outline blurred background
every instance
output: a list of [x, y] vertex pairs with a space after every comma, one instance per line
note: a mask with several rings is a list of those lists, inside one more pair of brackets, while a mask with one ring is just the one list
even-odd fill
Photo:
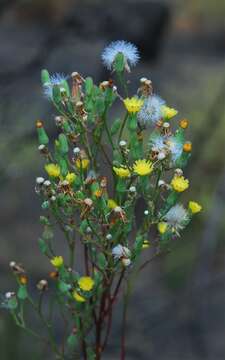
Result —
[[[0, 197], [0, 269], [0, 288], [2, 293], [16, 288], [7, 265], [12, 259], [23, 263], [35, 279], [40, 279], [49, 268], [47, 260], [38, 254], [37, 239], [41, 232], [39, 223], [40, 203], [34, 191], [35, 177], [43, 174], [42, 161], [37, 148], [35, 120], [43, 119], [50, 133], [54, 134], [54, 110], [49, 102], [43, 97], [40, 81], [40, 69], [47, 68], [51, 73], [58, 72], [69, 74], [73, 71], [79, 71], [85, 76], [93, 76], [96, 81], [105, 80], [108, 75], [102, 68], [100, 57], [103, 47], [111, 40], [124, 39], [135, 43], [141, 51], [142, 60], [131, 75], [135, 88], [140, 77], [145, 76], [152, 80], [156, 91], [172, 106], [178, 108], [181, 116], [190, 119], [189, 139], [193, 142], [193, 158], [186, 172], [191, 182], [191, 188], [187, 196], [203, 204], [204, 212], [195, 218], [192, 224], [175, 246], [171, 254], [153, 263], [145, 269], [138, 281], [129, 310], [128, 329], [128, 360], [181, 360], [221, 360], [225, 358], [225, 211], [225, 0], [220, 0], [113, 0], [1, 0], [0, 5]], [[0, 338], [1, 360], [20, 360], [28, 357], [33, 360], [49, 358], [40, 351], [38, 345], [16, 328], [6, 312], [0, 311]], [[118, 336], [120, 310], [119, 306], [114, 319], [113, 333], [105, 359], [114, 360], [118, 358]]]

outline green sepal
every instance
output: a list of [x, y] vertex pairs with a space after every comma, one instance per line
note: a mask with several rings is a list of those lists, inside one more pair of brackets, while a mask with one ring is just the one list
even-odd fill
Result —
[[67, 81], [65, 80], [62, 81], [62, 86], [66, 91], [67, 96], [70, 97], [70, 89]]
[[59, 161], [59, 163], [61, 175], [65, 177], [67, 175], [68, 171], [68, 166], [67, 162], [64, 158], [60, 158]]
[[[105, 108], [104, 99], [100, 97], [98, 97], [95, 102], [95, 105], [96, 111], [100, 117], [101, 116], [102, 116], [105, 110]], [[94, 119], [95, 119], [94, 115], [93, 118]]]
[[41, 72], [41, 81], [43, 86], [44, 86], [51, 83], [49, 72], [45, 69], [42, 69]]
[[59, 104], [61, 101], [61, 96], [60, 87], [58, 85], [54, 85], [52, 89], [52, 93], [54, 102], [57, 104]]
[[89, 96], [92, 94], [93, 88], [93, 81], [91, 77], [87, 77], [85, 80], [84, 87], [85, 85], [85, 91], [88, 97]]
[[128, 127], [130, 131], [135, 131], [137, 128], [137, 115], [135, 114], [129, 114], [127, 122], [128, 123]]
[[71, 286], [63, 281], [60, 280], [57, 285], [60, 292], [65, 293], [66, 293], [70, 290]]
[[37, 128], [38, 140], [39, 144], [42, 145], [47, 145], [49, 143], [49, 139], [47, 134], [44, 128], [42, 126], [41, 128]]
[[110, 130], [111, 135], [113, 136], [117, 134], [120, 128], [121, 124], [121, 120], [120, 118], [116, 118], [113, 123]]
[[61, 133], [61, 135], [60, 133], [58, 137], [59, 143], [59, 150], [63, 156], [64, 155], [67, 154], [69, 152], [69, 148], [67, 138], [65, 134]]
[[126, 191], [126, 180], [123, 178], [118, 178], [116, 186], [116, 191], [120, 193], [122, 192], [122, 193]]
[[122, 53], [118, 53], [115, 58], [113, 65], [114, 70], [119, 73], [123, 72], [125, 67], [125, 59], [123, 54]]
[[20, 300], [25, 300], [28, 296], [27, 288], [26, 285], [20, 285], [18, 290], [17, 295]]

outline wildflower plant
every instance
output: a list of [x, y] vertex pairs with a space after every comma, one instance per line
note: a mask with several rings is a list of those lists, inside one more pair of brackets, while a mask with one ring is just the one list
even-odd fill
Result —
[[[193, 216], [201, 210], [201, 205], [191, 200], [186, 207], [181, 202], [181, 194], [189, 189], [189, 180], [184, 177], [184, 169], [191, 155], [191, 143], [185, 140], [185, 133], [189, 120], [181, 119], [178, 123], [173, 119], [179, 113], [153, 92], [152, 82], [146, 78], [141, 78], [136, 94], [130, 95], [126, 78], [128, 71], [139, 61], [139, 53], [134, 45], [121, 41], [110, 44], [102, 53], [103, 64], [111, 71], [111, 76], [119, 80], [119, 86], [111, 78], [96, 85], [90, 77], [85, 78], [75, 71], [71, 76], [56, 75], [50, 76], [47, 70], [42, 71], [43, 92], [52, 103], [57, 113], [55, 119], [58, 134], [51, 142], [42, 121], [37, 121], [36, 125], [39, 144], [39, 151], [44, 161], [43, 172], [36, 180], [35, 190], [41, 200], [43, 214], [40, 218], [44, 231], [38, 242], [41, 253], [46, 256], [50, 271], [36, 286], [37, 295], [34, 294], [28, 275], [22, 266], [13, 261], [10, 266], [18, 284], [18, 289], [14, 292], [7, 292], [2, 301], [2, 306], [10, 311], [18, 326], [45, 343], [49, 344], [56, 359], [101, 359], [109, 339], [114, 308], [120, 296], [124, 295], [124, 306], [121, 341], [121, 359], [125, 359], [125, 327], [127, 304], [131, 288], [131, 280], [137, 276], [153, 258], [171, 250], [174, 241], [191, 221]], [[45, 330], [40, 336], [27, 322], [24, 310], [25, 305], [30, 305], [38, 315]], [[54, 231], [56, 227], [60, 229], [65, 246], [65, 253], [59, 254], [55, 249]], [[137, 222], [135, 216], [136, 205], [139, 198], [143, 198], [145, 203], [141, 223]], [[123, 110], [120, 118], [113, 119], [110, 115], [114, 104], [122, 105]], [[142, 251], [149, 252], [149, 260], [142, 262]], [[57, 325], [62, 331], [60, 337], [56, 334]], [[102, 159], [106, 159], [106, 165], [102, 166]], [[61, 315], [60, 325], [57, 319]]]

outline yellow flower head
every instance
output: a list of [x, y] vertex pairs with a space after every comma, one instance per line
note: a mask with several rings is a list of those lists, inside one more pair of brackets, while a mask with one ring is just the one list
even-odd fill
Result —
[[79, 167], [79, 170], [82, 166], [82, 169], [86, 169], [89, 165], [90, 162], [89, 159], [85, 159], [85, 158], [83, 159], [77, 159], [75, 163], [78, 169]]
[[130, 175], [130, 171], [127, 167], [123, 167], [117, 168], [118, 167], [113, 167], [113, 169], [117, 176], [122, 177], [120, 178], [125, 178], [130, 176], [131, 174]]
[[49, 176], [54, 177], [59, 177], [60, 175], [60, 167], [58, 165], [51, 163], [50, 164], [46, 164], [45, 167], [45, 169]]
[[81, 303], [86, 301], [86, 299], [82, 296], [75, 290], [74, 290], [72, 295], [74, 299], [78, 302], [82, 302]]
[[139, 175], [141, 176], [145, 176], [150, 174], [153, 170], [153, 165], [151, 161], [144, 159], [140, 160], [138, 160], [134, 163], [133, 168], [134, 172]]
[[65, 178], [65, 180], [66, 180], [70, 183], [68, 184], [72, 184], [75, 180], [76, 178], [76, 174], [74, 173], [68, 173]]
[[112, 199], [108, 199], [108, 207], [111, 209], [113, 209], [117, 207], [119, 205]]
[[167, 230], [168, 226], [166, 222], [159, 222], [157, 226], [158, 230], [160, 234], [164, 234]]
[[131, 98], [126, 98], [124, 101], [125, 108], [126, 108], [129, 113], [135, 113], [139, 112], [144, 103], [144, 101], [140, 99], [136, 98], [138, 97], [133, 97]]
[[178, 114], [178, 111], [176, 109], [168, 107], [164, 105], [161, 108], [162, 113], [164, 118], [167, 118], [168, 120], [172, 118]]
[[190, 210], [192, 213], [193, 214], [195, 214], [201, 211], [202, 210], [202, 206], [198, 203], [193, 201], [190, 201], [188, 206]]
[[150, 247], [150, 244], [148, 240], [144, 240], [143, 244], [142, 245], [142, 249], [146, 249]]
[[78, 284], [81, 290], [86, 291], [91, 291], [93, 289], [94, 285], [94, 281], [91, 277], [87, 276], [83, 276], [85, 277], [81, 277], [78, 281]]
[[54, 267], [59, 268], [63, 265], [64, 261], [62, 256], [58, 256], [54, 257], [52, 260], [51, 258], [51, 263]]
[[183, 176], [179, 176], [175, 175], [172, 180], [171, 183], [172, 188], [176, 191], [178, 192], [182, 192], [186, 190], [189, 186], [189, 180], [184, 178]]

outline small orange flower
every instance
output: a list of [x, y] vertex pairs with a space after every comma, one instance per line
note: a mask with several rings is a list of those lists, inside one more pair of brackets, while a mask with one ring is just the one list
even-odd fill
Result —
[[192, 150], [192, 143], [190, 142], [186, 142], [183, 147], [183, 151], [186, 152], [191, 152]]
[[22, 275], [19, 277], [19, 281], [21, 285], [26, 285], [28, 283], [28, 279], [26, 275]]

